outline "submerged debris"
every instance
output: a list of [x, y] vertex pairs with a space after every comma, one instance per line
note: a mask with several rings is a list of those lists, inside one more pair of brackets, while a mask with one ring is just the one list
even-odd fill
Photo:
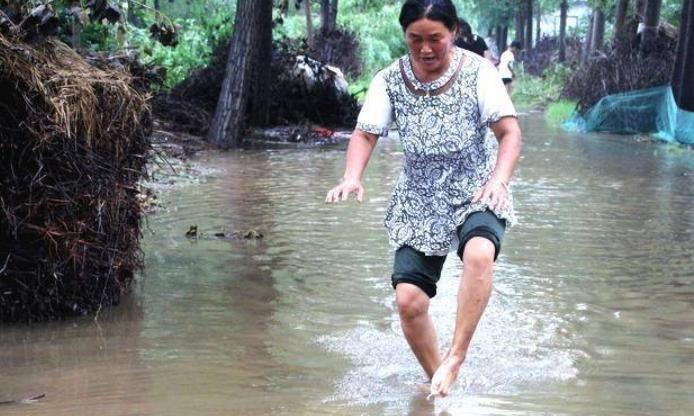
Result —
[[4, 264], [0, 273], [0, 321], [37, 321], [72, 315], [93, 313], [102, 307], [116, 304], [131, 282], [135, 271], [143, 265], [139, 247], [141, 211], [137, 196], [137, 183], [144, 174], [151, 127], [151, 116], [146, 96], [131, 87], [132, 77], [124, 71], [91, 66], [66, 44], [51, 39], [39, 45], [29, 45], [19, 39], [0, 35], [0, 134], [0, 263]]
[[[264, 235], [260, 232], [254, 229], [250, 229], [246, 230], [239, 230], [231, 232], [221, 231], [210, 234], [217, 239], [236, 240], [259, 240], [264, 238]], [[197, 225], [191, 225], [185, 235], [186, 238], [195, 239], [195, 240], [207, 237], [207, 234], [199, 233]]]

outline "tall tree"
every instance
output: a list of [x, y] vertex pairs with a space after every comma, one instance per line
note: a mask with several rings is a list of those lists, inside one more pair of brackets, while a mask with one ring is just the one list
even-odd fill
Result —
[[82, 10], [80, 0], [73, 0], [71, 6], [72, 18], [71, 31], [72, 29], [71, 40], [71, 44], [74, 49], [79, 49], [81, 46], [81, 39], [82, 25], [80, 17], [81, 11]]
[[313, 27], [313, 23], [311, 5], [311, 0], [302, 0], [303, 5], [306, 19], [306, 33], [309, 44], [313, 38], [313, 34], [314, 32]]
[[272, 0], [237, 0], [236, 14], [234, 25], [234, 32], [230, 44], [224, 79], [214, 116], [208, 134], [208, 141], [217, 146], [223, 148], [239, 147], [242, 141], [243, 130], [248, 113], [249, 102], [254, 91], [260, 84], [269, 85], [269, 71], [257, 71], [261, 67], [269, 65], [272, 49], [261, 50], [272, 30]]
[[536, 12], [536, 29], [535, 42], [537, 42], [540, 40], [541, 36], [542, 13], [541, 5], [538, 1]]
[[566, 28], [567, 24], [568, 4], [568, 0], [562, 0], [560, 6], [560, 20], [559, 43], [559, 62], [563, 63], [566, 59]]
[[590, 57], [592, 53], [591, 49], [592, 43], [593, 30], [595, 17], [595, 12], [593, 12], [589, 19], [589, 24], [583, 49], [582, 51], [581, 60], [584, 63], [586, 63]]
[[533, 0], [525, 0], [525, 25], [526, 23], [524, 42], [524, 48], [528, 51], [532, 49], [533, 45]]
[[662, 0], [647, 0], [645, 9], [644, 22], [644, 29], [642, 33], [642, 37], [641, 48], [644, 53], [651, 51], [654, 46], [658, 34], [658, 30]]
[[507, 48], [508, 44], [508, 25], [504, 25], [502, 28], [500, 38], [500, 43], [499, 50], [501, 54]]
[[258, 126], [265, 126], [269, 121], [270, 97], [271, 93], [269, 80], [271, 79], [271, 65], [269, 64], [272, 58], [272, 25], [271, 20], [266, 20], [272, 18], [273, 0], [268, 1], [261, 1], [260, 6], [262, 9], [260, 13], [268, 29], [262, 31], [259, 44], [255, 51], [256, 55], [255, 59], [256, 65], [253, 72], [254, 78], [251, 90], [251, 105], [249, 109], [249, 119], [252, 124]]
[[338, 0], [321, 0], [321, 31], [328, 32], [334, 30], [336, 26], [337, 10], [338, 4]]
[[687, 111], [694, 112], [694, 0], [683, 0], [681, 10], [680, 31], [677, 50], [677, 55], [672, 84], [675, 97], [677, 103], [680, 108]]
[[525, 25], [524, 22], [524, 3], [518, 3], [518, 10], [515, 15], [515, 40], [519, 41], [523, 45], [525, 45], [524, 36]]
[[593, 22], [590, 52], [592, 53], [602, 49], [604, 44], [604, 38], [606, 18], [605, 14], [601, 8], [596, 8], [594, 14], [595, 12], [594, 22]]
[[617, 0], [616, 13], [615, 17], [614, 32], [614, 39], [618, 39], [623, 35], [625, 23], [629, 5], [629, 0]]

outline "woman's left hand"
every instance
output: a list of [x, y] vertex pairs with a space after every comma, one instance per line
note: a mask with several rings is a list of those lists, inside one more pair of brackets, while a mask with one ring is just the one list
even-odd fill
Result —
[[507, 203], [508, 185], [502, 181], [497, 179], [490, 179], [487, 183], [478, 190], [475, 194], [472, 201], [473, 203], [482, 202], [487, 204], [493, 211], [501, 211], [506, 207]]

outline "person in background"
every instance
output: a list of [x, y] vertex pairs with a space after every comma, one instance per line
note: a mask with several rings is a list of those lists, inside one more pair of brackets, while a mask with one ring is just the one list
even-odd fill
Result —
[[490, 60], [491, 60], [491, 53], [484, 39], [477, 35], [472, 33], [472, 29], [468, 22], [461, 18], [459, 22], [460, 33], [454, 44], [459, 47], [470, 51]]
[[503, 82], [510, 97], [512, 89], [512, 83], [515, 76], [513, 69], [513, 65], [519, 52], [523, 49], [519, 41], [515, 40], [508, 46], [507, 50], [502, 53], [499, 60], [498, 69]]

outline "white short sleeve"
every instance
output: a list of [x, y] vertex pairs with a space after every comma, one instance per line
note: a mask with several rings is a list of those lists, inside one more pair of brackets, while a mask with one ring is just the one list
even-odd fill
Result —
[[517, 117], [517, 113], [504, 85], [496, 70], [490, 63], [482, 62], [479, 69], [477, 89], [480, 118], [480, 123], [487, 126], [507, 116]]
[[386, 83], [381, 70], [372, 80], [365, 98], [362, 108], [358, 117], [356, 128], [365, 132], [374, 134], [380, 136], [387, 136], [389, 128], [393, 119], [393, 109], [386, 88]]

